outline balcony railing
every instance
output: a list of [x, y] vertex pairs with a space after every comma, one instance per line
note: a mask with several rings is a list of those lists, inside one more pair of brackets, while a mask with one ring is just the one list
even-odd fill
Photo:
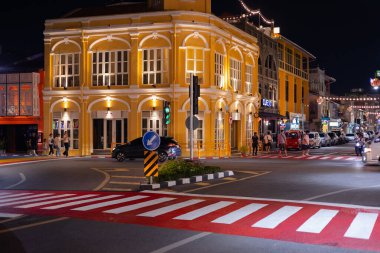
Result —
[[309, 75], [308, 73], [289, 64], [284, 62], [284, 61], [279, 60], [279, 68], [285, 69], [284, 70], [294, 74], [304, 79], [307, 79], [308, 81]]

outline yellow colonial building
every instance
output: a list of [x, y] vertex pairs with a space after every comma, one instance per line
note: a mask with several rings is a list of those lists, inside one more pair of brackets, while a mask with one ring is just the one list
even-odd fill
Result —
[[[196, 0], [192, 1], [176, 0], [155, 1], [151, 0], [143, 9], [127, 5], [114, 6], [94, 14], [75, 12], [64, 18], [45, 21], [44, 41], [45, 59], [45, 86], [43, 91], [44, 113], [44, 133], [62, 134], [67, 130], [70, 136], [70, 155], [89, 155], [99, 151], [110, 150], [115, 143], [125, 143], [143, 135], [146, 131], [153, 130], [162, 135], [174, 137], [181, 144], [184, 157], [189, 155], [189, 133], [184, 123], [190, 113], [189, 92], [190, 73], [199, 77], [201, 89], [199, 101], [199, 126], [194, 132], [194, 156], [210, 157], [230, 155], [231, 150], [249, 144], [253, 131], [257, 131], [258, 121], [257, 114], [260, 101], [257, 85], [258, 69], [257, 65], [259, 49], [256, 38], [211, 14], [211, 0]], [[165, 126], [162, 121], [163, 101], [169, 101], [171, 106], [171, 123]], [[301, 78], [297, 81], [301, 84], [306, 80]], [[293, 76], [289, 80], [293, 85]]]

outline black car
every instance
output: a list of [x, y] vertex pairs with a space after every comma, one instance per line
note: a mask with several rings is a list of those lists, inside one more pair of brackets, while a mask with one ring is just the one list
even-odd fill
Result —
[[[120, 145], [115, 148], [112, 152], [112, 158], [116, 158], [120, 162], [124, 161], [127, 158], [131, 159], [136, 158], [144, 158], [144, 148], [142, 140], [142, 137], [130, 141], [126, 144]], [[163, 162], [169, 159], [175, 159], [181, 155], [181, 148], [177, 141], [170, 137], [160, 137], [160, 145], [157, 150], [158, 154], [158, 158], [159, 162]]]

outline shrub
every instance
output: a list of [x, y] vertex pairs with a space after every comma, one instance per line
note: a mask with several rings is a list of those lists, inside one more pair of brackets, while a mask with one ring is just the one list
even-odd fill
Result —
[[200, 162], [196, 161], [188, 161], [178, 159], [180, 160], [169, 160], [164, 163], [160, 165], [159, 169], [158, 182], [176, 180], [181, 178], [185, 178], [193, 176], [206, 174], [213, 173], [221, 171], [220, 167], [214, 166], [203, 166]]

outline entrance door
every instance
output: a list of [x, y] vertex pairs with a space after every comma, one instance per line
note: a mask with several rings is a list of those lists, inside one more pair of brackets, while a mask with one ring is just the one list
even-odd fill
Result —
[[126, 136], [127, 123], [126, 119], [93, 119], [93, 149], [110, 149], [113, 143], [122, 143], [126, 141]]
[[234, 120], [233, 122], [232, 120], [231, 129], [231, 149], [237, 149], [238, 147], [238, 121]]
[[157, 112], [157, 111], [152, 112], [144, 111], [142, 115], [142, 136], [148, 131], [154, 131], [161, 136], [166, 136], [167, 134], [167, 128], [166, 126], [162, 126], [162, 116], [161, 112]]

